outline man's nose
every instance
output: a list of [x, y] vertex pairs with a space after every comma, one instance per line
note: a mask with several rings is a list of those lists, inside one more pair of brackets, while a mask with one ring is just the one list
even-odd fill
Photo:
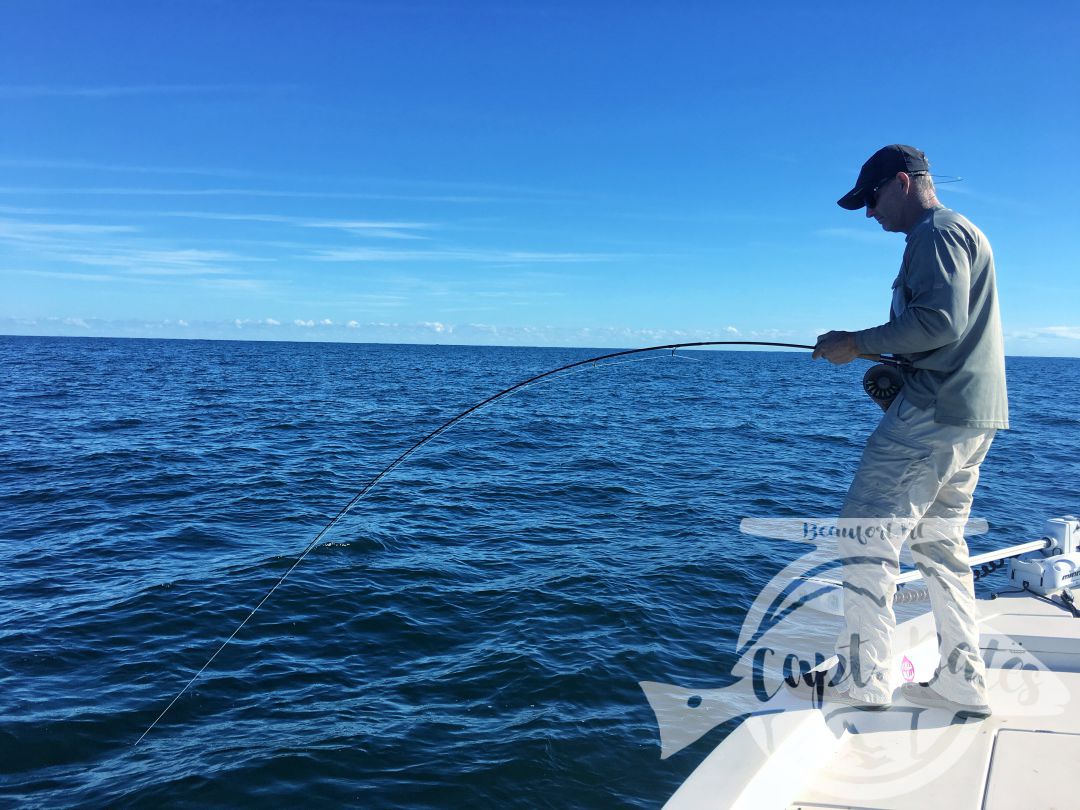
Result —
[[866, 208], [866, 212], [865, 216], [868, 218], [873, 218], [874, 212], [874, 208], [867, 204]]

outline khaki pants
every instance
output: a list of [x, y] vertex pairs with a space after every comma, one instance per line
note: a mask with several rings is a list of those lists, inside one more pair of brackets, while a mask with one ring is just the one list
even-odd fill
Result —
[[967, 544], [963, 535], [981, 465], [997, 431], [935, 424], [932, 411], [918, 408], [899, 395], [869, 439], [840, 516], [838, 552], [843, 563], [845, 629], [838, 643], [838, 652], [847, 663], [851, 695], [868, 702], [883, 703], [891, 701], [892, 636], [896, 621], [892, 606], [901, 547], [905, 540], [928, 588], [937, 628], [941, 660], [932, 685], [943, 696], [963, 704], [986, 703], [985, 667], [979, 652], [979, 630]]

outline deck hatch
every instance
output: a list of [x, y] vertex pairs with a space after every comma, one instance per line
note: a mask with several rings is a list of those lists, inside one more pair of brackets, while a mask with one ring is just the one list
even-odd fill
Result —
[[1071, 778], [1080, 762], [1080, 734], [1042, 731], [1003, 729], [996, 735], [988, 777], [983, 810], [1014, 810], [1018, 808], [1063, 808], [1075, 806], [1075, 795], [1071, 787]]

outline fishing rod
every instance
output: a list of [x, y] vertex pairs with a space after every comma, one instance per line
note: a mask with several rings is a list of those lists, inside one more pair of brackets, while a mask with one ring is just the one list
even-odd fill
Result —
[[[580, 367], [599, 364], [613, 359], [651, 352], [670, 350], [673, 357], [678, 349], [718, 346], [751, 346], [815, 350], [815, 345], [756, 341], [699, 341], [669, 344], [617, 351], [569, 363], [554, 369], [540, 373], [506, 388], [467, 408], [421, 438], [401, 453], [367, 482], [332, 519], [323, 526], [293, 563], [232, 632], [138, 738], [133, 747], [138, 745], [240, 632], [248, 622], [299, 565], [319, 544], [323, 537], [337, 525], [373, 487], [418, 450], [472, 414], [537, 382]], [[894, 386], [893, 397], [899, 389], [899, 378], [894, 369], [908, 364], [900, 358], [871, 354], [859, 354], [858, 358], [877, 363], [864, 378], [864, 388], [877, 403], [883, 404], [878, 395], [887, 395]], [[882, 370], [874, 380], [874, 392], [868, 382], [871, 371]], [[893, 376], [885, 375], [886, 371], [891, 372]]]

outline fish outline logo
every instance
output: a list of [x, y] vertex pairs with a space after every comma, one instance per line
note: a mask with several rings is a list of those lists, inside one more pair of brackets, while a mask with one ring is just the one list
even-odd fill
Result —
[[[776, 640], [804, 637], [809, 617], [839, 613], [840, 595], [832, 575], [840, 566], [828, 531], [797, 537], [788, 520], [743, 519], [741, 527], [745, 533], [805, 542], [809, 550], [778, 572], [755, 598], [740, 629], [736, 662], [721, 687], [697, 689], [654, 681], [638, 682], [656, 717], [663, 761], [691, 745], [717, 727], [741, 717], [758, 716], [764, 719], [752, 728], [756, 742], [767, 753], [778, 745], [770, 721], [785, 713], [808, 710], [808, 704], [785, 687], [811, 686], [818, 694], [844, 663], [831, 654], [835, 636], [824, 646], [820, 638], [796, 651]], [[816, 704], [837, 740], [846, 734], [854, 757], [832, 778], [837, 787], [857, 782], [861, 789], [883, 798], [911, 788], [913, 778], [927, 783], [952, 766], [964, 750], [947, 731], [955, 722], [943, 722], [943, 711], [899, 705], [871, 716], [852, 707]], [[991, 638], [984, 654], [988, 670], [1003, 688], [996, 690], [995, 711], [1033, 717], [1061, 715], [1069, 701], [1069, 691], [1055, 673], [1020, 643], [998, 628], [992, 617], [982, 622], [982, 636]], [[938, 662], [935, 633], [904, 637], [905, 626], [901, 624], [895, 643], [905, 653], [895, 658], [895, 682], [928, 681]], [[917, 767], [890, 768], [872, 732], [889, 729], [919, 731], [910, 737], [909, 763], [917, 763]], [[971, 520], [965, 533], [971, 535], [987, 531], [986, 521]]]

